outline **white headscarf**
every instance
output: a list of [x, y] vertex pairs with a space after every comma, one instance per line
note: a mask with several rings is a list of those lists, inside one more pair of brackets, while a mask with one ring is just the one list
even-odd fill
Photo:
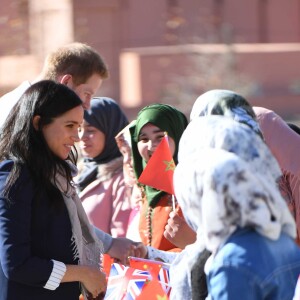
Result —
[[187, 222], [197, 233], [197, 239], [194, 245], [187, 246], [171, 266], [171, 275], [176, 273], [177, 277], [171, 276], [171, 283], [173, 287], [170, 299], [191, 299], [191, 281], [190, 274], [197, 256], [206, 248], [214, 253], [238, 227], [250, 226], [266, 237], [277, 240], [282, 230], [294, 238], [296, 233], [295, 224], [286, 204], [277, 188], [276, 180], [281, 174], [278, 164], [261, 138], [252, 130], [248, 127], [223, 116], [209, 116], [205, 117], [199, 117], [191, 122], [182, 136], [179, 147], [179, 163], [175, 169], [174, 180], [175, 193]]
[[284, 200], [281, 196], [275, 181], [269, 180], [264, 174], [252, 171], [251, 162], [246, 162], [237, 155], [220, 149], [204, 149], [199, 151], [199, 157], [192, 157], [177, 165], [174, 177], [176, 196], [186, 219], [193, 228], [197, 230], [197, 239], [203, 242], [207, 249], [215, 253], [218, 249], [238, 227], [251, 227], [264, 236], [274, 240], [278, 239], [282, 231], [294, 238], [296, 233], [293, 219]]
[[225, 150], [236, 154], [242, 159], [251, 163], [252, 170], [263, 174], [272, 180], [277, 180], [281, 175], [281, 170], [276, 160], [262, 139], [248, 126], [232, 120], [231, 118], [222, 116], [206, 116], [195, 119], [188, 125], [180, 140], [178, 158], [179, 162], [183, 162], [187, 158], [191, 156], [199, 157], [199, 150], [207, 148], [216, 148]]
[[200, 116], [217, 115], [222, 115], [231, 118], [236, 121], [247, 125], [258, 134], [262, 136], [262, 134], [253, 109], [246, 99], [240, 95], [232, 91], [228, 90], [214, 89], [216, 90], [211, 90], [199, 96], [196, 100], [192, 108], [190, 116], [191, 121], [196, 118]]

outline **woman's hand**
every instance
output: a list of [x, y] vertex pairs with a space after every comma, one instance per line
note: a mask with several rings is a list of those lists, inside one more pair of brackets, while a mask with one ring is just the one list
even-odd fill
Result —
[[172, 211], [171, 213], [170, 211], [168, 222], [165, 228], [164, 234], [165, 238], [178, 247], [182, 249], [183, 249], [188, 245], [194, 243], [196, 240], [196, 234], [188, 225], [184, 219], [179, 216], [176, 212]]
[[82, 281], [81, 281], [86, 290], [91, 294], [89, 296], [88, 294], [88, 299], [103, 299], [107, 288], [106, 274], [99, 270], [95, 267], [89, 266], [85, 266], [84, 274], [83, 277]]
[[72, 282], [77, 281], [83, 284], [84, 287], [89, 294], [89, 299], [103, 299], [107, 288], [106, 274], [94, 266], [72, 265], [66, 265], [66, 271], [64, 276], [61, 282]]

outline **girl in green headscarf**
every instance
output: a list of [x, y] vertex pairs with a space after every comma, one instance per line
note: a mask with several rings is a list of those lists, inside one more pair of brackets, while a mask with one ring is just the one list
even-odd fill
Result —
[[[130, 128], [132, 143], [133, 166], [137, 179], [141, 175], [148, 161], [156, 149], [161, 140], [167, 131], [170, 149], [176, 165], [177, 159], [178, 147], [180, 138], [188, 123], [184, 114], [172, 106], [164, 104], [153, 104], [143, 108], [138, 114], [135, 126]], [[161, 250], [175, 250], [176, 247], [164, 237], [163, 233], [169, 217], [169, 214], [172, 210], [172, 196], [163, 191], [154, 188], [147, 185], [140, 185], [143, 192], [143, 204], [141, 208], [141, 213], [139, 227], [142, 242], [146, 245], [152, 246]], [[180, 208], [178, 208], [178, 214], [182, 215]]]

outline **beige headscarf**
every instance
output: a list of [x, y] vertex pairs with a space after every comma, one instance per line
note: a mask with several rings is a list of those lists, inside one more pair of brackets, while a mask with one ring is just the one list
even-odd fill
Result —
[[[62, 193], [64, 200], [64, 202], [67, 208], [71, 224], [72, 230], [72, 242], [74, 246], [74, 258], [78, 259], [80, 265], [94, 266], [101, 270], [101, 258], [104, 251], [102, 242], [98, 239], [95, 233], [94, 229], [90, 224], [81, 202], [74, 187], [67, 184], [66, 177], [59, 173], [58, 173], [56, 177], [56, 185]], [[75, 176], [77, 172], [77, 167], [68, 161], [69, 165], [72, 170], [72, 174]], [[87, 300], [87, 292], [82, 285], [82, 292]]]

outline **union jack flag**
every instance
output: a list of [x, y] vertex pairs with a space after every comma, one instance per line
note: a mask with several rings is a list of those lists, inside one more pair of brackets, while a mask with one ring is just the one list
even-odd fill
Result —
[[170, 296], [171, 288], [171, 287], [169, 283], [170, 278], [169, 277], [169, 269], [167, 268], [163, 265], [159, 272], [158, 277], [158, 279], [162, 287], [166, 294], [166, 295]]
[[169, 296], [171, 291], [171, 288], [169, 282], [170, 281], [169, 274], [169, 269], [170, 265], [166, 263], [159, 261], [144, 259], [135, 257], [131, 257], [129, 258], [130, 266], [136, 269], [144, 270], [148, 270], [149, 271], [149, 275], [151, 274], [150, 278], [153, 279], [152, 276], [155, 276], [158, 280], [162, 287], [165, 293]]
[[149, 280], [150, 275], [148, 271], [145, 271], [136, 269], [115, 263], [111, 266], [110, 274], [108, 280], [107, 292], [106, 293], [105, 300], [131, 300], [135, 299], [141, 292], [142, 288], [147, 280]]

